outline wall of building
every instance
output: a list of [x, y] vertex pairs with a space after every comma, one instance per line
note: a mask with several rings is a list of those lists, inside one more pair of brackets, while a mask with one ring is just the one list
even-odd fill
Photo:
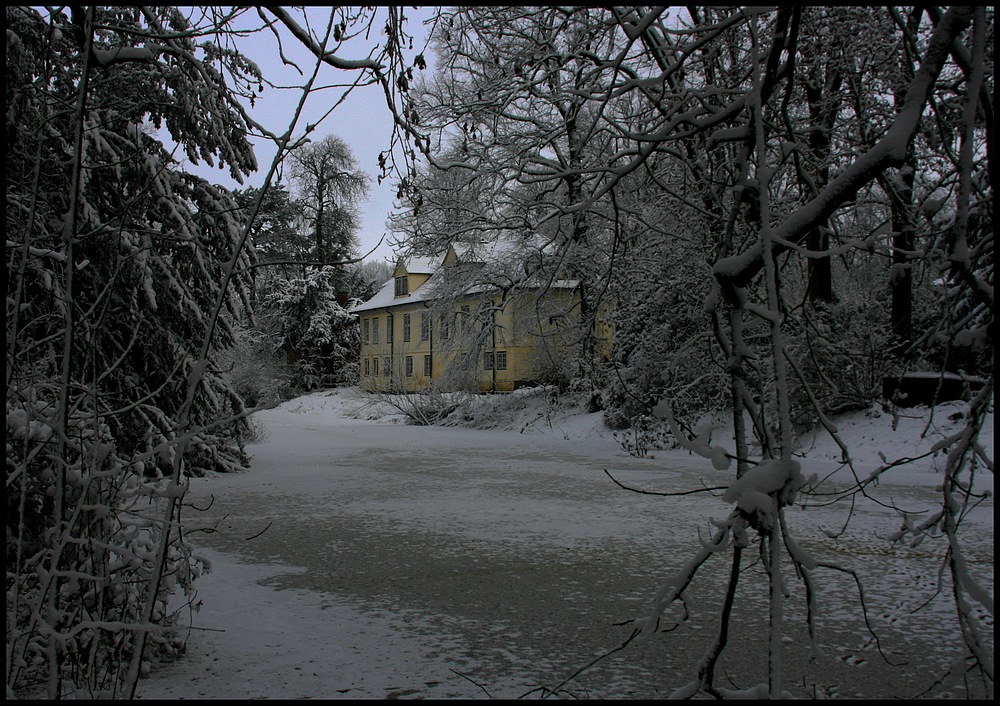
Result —
[[[577, 289], [566, 286], [522, 291], [501, 303], [498, 292], [491, 300], [489, 295], [466, 294], [448, 302], [438, 302], [432, 307], [417, 291], [431, 275], [410, 273], [400, 265], [393, 276], [406, 276], [409, 286], [407, 295], [397, 295], [383, 308], [363, 310], [358, 314], [361, 326], [360, 377], [362, 389], [398, 392], [415, 392], [432, 386], [444, 390], [511, 391], [525, 385], [565, 378], [575, 373], [575, 362], [581, 351], [580, 305]], [[610, 306], [598, 311], [596, 354], [611, 356]], [[457, 271], [463, 267], [450, 249], [443, 266]], [[405, 333], [409, 317], [409, 341]]]

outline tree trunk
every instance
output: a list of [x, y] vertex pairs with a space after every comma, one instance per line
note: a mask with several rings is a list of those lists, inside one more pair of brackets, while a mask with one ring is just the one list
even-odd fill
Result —
[[905, 350], [912, 339], [912, 266], [910, 258], [915, 245], [915, 227], [913, 221], [912, 201], [915, 170], [913, 166], [914, 157], [911, 149], [906, 165], [901, 170], [890, 191], [890, 199], [893, 234], [892, 240], [893, 252], [892, 258], [893, 264], [890, 278], [891, 300], [891, 319], [892, 331], [897, 341], [899, 351]]
[[[810, 121], [809, 145], [814, 157], [821, 162], [816, 178], [817, 189], [822, 190], [829, 182], [829, 157], [833, 130], [840, 103], [839, 93], [842, 82], [842, 76], [838, 68], [827, 66], [825, 77], [821, 77], [817, 68], [806, 84], [806, 94], [809, 105]], [[834, 301], [832, 260], [829, 256], [808, 259], [808, 297], [811, 303], [830, 303]], [[825, 252], [829, 250], [830, 244], [829, 232], [824, 221], [807, 235], [806, 242], [809, 250]]]

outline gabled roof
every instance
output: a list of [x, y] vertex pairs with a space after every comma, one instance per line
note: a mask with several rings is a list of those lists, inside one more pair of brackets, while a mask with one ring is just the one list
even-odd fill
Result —
[[401, 264], [408, 274], [432, 274], [439, 268], [443, 261], [443, 255], [438, 255], [434, 256], [412, 256], [405, 258], [401, 258], [397, 266], [397, 270]]
[[[430, 294], [434, 288], [435, 279], [433, 275], [442, 266], [444, 255], [435, 256], [411, 256], [399, 259], [392, 278], [388, 279], [373, 297], [348, 309], [349, 313], [356, 313], [398, 305], [424, 301], [430, 298]], [[395, 276], [401, 276], [400, 269], [407, 274], [428, 274], [432, 277], [426, 282], [406, 295], [397, 297], [395, 293]]]
[[[350, 314], [431, 300], [442, 276], [441, 270], [444, 263], [482, 265], [504, 279], [517, 280], [530, 287], [543, 286], [535, 277], [524, 281], [523, 264], [538, 243], [527, 241], [498, 240], [478, 243], [452, 243], [445, 253], [432, 256], [410, 256], [399, 259], [394, 274], [371, 299], [349, 308]], [[396, 297], [394, 280], [401, 270], [407, 274], [430, 274], [428, 280], [407, 295]], [[572, 289], [580, 285], [578, 280], [559, 279], [548, 282], [546, 286], [555, 289]], [[474, 284], [466, 290], [466, 294], [480, 294], [496, 289], [496, 285], [487, 283]]]

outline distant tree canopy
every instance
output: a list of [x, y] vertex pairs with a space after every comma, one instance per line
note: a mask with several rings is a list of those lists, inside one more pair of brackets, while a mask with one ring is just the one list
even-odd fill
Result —
[[[357, 256], [358, 236], [360, 221], [358, 206], [368, 195], [368, 176], [358, 168], [351, 150], [339, 137], [331, 135], [315, 143], [307, 143], [289, 154], [292, 191], [286, 185], [272, 185], [264, 192], [251, 233], [251, 241], [262, 267], [274, 262], [286, 274], [290, 267], [300, 266], [303, 275], [307, 267], [331, 267], [330, 272], [341, 278], [347, 271], [346, 263]], [[250, 213], [262, 191], [254, 186], [235, 193], [243, 213]]]
[[311, 270], [303, 277], [288, 279], [277, 277], [270, 278], [261, 298], [258, 321], [261, 326], [272, 335], [276, 351], [280, 351], [295, 368], [293, 380], [296, 386], [305, 389], [313, 389], [319, 386], [355, 381], [357, 372], [356, 363], [360, 344], [357, 321], [338, 300], [330, 267]]
[[341, 138], [333, 135], [303, 146], [290, 154], [291, 174], [299, 195], [297, 203], [305, 210], [305, 220], [310, 226], [316, 260], [329, 265], [340, 264], [356, 255], [359, 220], [357, 205], [368, 194], [368, 177], [357, 168], [352, 151]]
[[[706, 403], [757, 407], [754, 398], [778, 404], [768, 357], [769, 310], [783, 321], [785, 349], [803, 374], [790, 376], [796, 426], [818, 419], [806, 385], [825, 411], [866, 404], [879, 394], [881, 377], [917, 366], [986, 373], [991, 355], [982, 335], [992, 326], [992, 196], [989, 163], [992, 141], [991, 73], [977, 74], [973, 57], [992, 67], [992, 43], [975, 44], [973, 24], [992, 38], [993, 11], [956, 8], [801, 7], [752, 12], [734, 8], [648, 9], [519, 6], [452, 8], [441, 13], [433, 34], [438, 70], [411, 88], [412, 109], [431, 158], [402, 183], [402, 207], [392, 220], [398, 239], [419, 251], [440, 251], [449, 239], [542, 236], [540, 257], [530, 259], [524, 281], [554, 267], [583, 283], [585, 321], [605, 296], [618, 301], [617, 367], [607, 389], [617, 422], [648, 411], [668, 389], [681, 411], [696, 413]], [[777, 299], [766, 294], [773, 261]], [[953, 318], [959, 298], [966, 316]]]

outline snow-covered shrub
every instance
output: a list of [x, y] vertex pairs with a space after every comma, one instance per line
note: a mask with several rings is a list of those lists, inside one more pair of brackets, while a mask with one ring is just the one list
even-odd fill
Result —
[[630, 428], [613, 432], [612, 436], [626, 453], [632, 456], [640, 458], [655, 458], [651, 451], [676, 448], [677, 443], [667, 425], [661, 419], [649, 414], [633, 417]]
[[[630, 429], [635, 420], [648, 415], [653, 406], [666, 395], [670, 399], [679, 418], [695, 417], [706, 411], [723, 408], [727, 404], [725, 368], [713, 347], [707, 318], [698, 316], [693, 307], [673, 308], [637, 304], [635, 312], [622, 311], [616, 333], [613, 367], [606, 377], [607, 381], [603, 394], [606, 422], [611, 429]], [[661, 296], [672, 296], [665, 291]]]
[[[71, 417], [65, 444], [54, 434], [56, 407], [39, 396], [27, 405], [8, 400], [6, 419], [6, 455], [8, 470], [6, 517], [7, 608], [6, 639], [16, 681], [8, 683], [8, 696], [30, 696], [36, 685], [52, 680], [61, 685], [57, 693], [68, 698], [114, 697], [122, 693], [132, 661], [141, 659], [140, 669], [147, 669], [150, 662], [179, 652], [184, 644], [181, 634], [172, 628], [176, 616], [168, 613], [167, 601], [177, 588], [190, 597], [194, 580], [204, 568], [177, 533], [164, 538], [165, 503], [177, 491], [171, 480], [149, 472], [157, 467], [148, 454], [120, 457], [108, 426], [84, 406]], [[57, 510], [57, 500], [73, 509], [63, 526], [52, 528], [50, 515]], [[149, 635], [142, 656], [136, 638], [141, 631]], [[158, 574], [158, 552], [163, 553], [162, 576], [154, 583], [150, 579]], [[56, 474], [52, 460], [57, 453], [64, 472]], [[51, 672], [53, 654], [58, 654], [57, 675]]]
[[223, 374], [242, 398], [248, 407], [266, 406], [289, 399], [294, 393], [292, 382], [292, 375], [283, 357], [276, 354], [272, 343], [264, 332], [245, 326], [238, 326], [235, 331], [235, 340], [233, 345], [219, 356], [219, 366]]
[[436, 424], [450, 415], [458, 408], [462, 400], [469, 393], [459, 392], [443, 392], [434, 388], [431, 388], [412, 393], [402, 393], [383, 391], [376, 391], [372, 393], [376, 398], [405, 416], [408, 423], [419, 426], [427, 426]]
[[[991, 324], [992, 316], [970, 291], [968, 284], [958, 281], [939, 263], [939, 268], [930, 268], [927, 276], [935, 278], [933, 284], [919, 289], [914, 295], [914, 328], [923, 343], [919, 351], [908, 360], [911, 369], [941, 371], [987, 377], [995, 367]], [[992, 288], [994, 276], [992, 262], [979, 269], [978, 276], [984, 287]]]
[[452, 394], [451, 399], [457, 404], [453, 410], [438, 422], [443, 426], [456, 426], [480, 429], [500, 429], [515, 430], [523, 433], [527, 429], [535, 426], [553, 429], [554, 420], [562, 411], [570, 409], [579, 410], [583, 405], [584, 394], [563, 393], [557, 385], [524, 387], [508, 393]]
[[891, 334], [880, 308], [888, 303], [871, 296], [868, 302], [847, 300], [824, 306], [814, 306], [802, 309], [788, 322], [789, 356], [797, 372], [788, 380], [793, 422], [798, 433], [817, 428], [820, 414], [828, 416], [869, 408], [881, 395], [883, 377], [891, 363]]

